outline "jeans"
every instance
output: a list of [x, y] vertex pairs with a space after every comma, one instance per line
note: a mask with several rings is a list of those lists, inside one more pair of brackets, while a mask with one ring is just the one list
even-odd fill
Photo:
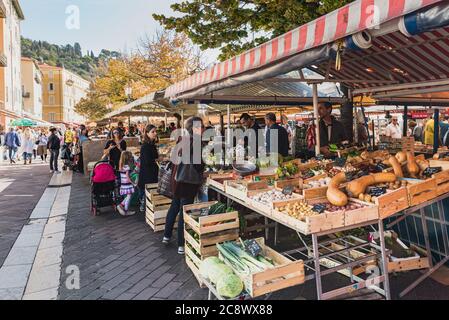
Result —
[[54, 171], [58, 171], [58, 164], [59, 150], [50, 150], [50, 170]]
[[179, 216], [178, 225], [178, 229], [177, 231], [178, 235], [177, 239], [179, 247], [184, 247], [185, 243], [184, 236], [184, 231], [183, 208], [184, 205], [193, 204], [195, 198], [183, 198], [181, 199], [173, 199], [170, 207], [167, 214], [165, 228], [164, 237], [171, 238], [172, 236], [174, 224], [177, 216]]
[[23, 160], [25, 161], [29, 159], [30, 160], [32, 159], [32, 155], [31, 153], [23, 152]]
[[9, 158], [10, 160], [14, 160], [16, 154], [17, 148], [12, 147], [8, 147], [9, 154]]

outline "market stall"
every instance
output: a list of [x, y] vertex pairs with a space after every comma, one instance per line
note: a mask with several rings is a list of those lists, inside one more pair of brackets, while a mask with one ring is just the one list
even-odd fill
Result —
[[[387, 1], [375, 9], [378, 14], [370, 16], [367, 10], [370, 3], [366, 1], [355, 1], [349, 5], [231, 59], [210, 68], [168, 88], [165, 93], [166, 98], [177, 102], [177, 106], [200, 103], [225, 105], [229, 127], [232, 106], [237, 104], [283, 106], [298, 106], [304, 104], [313, 104], [314, 122], [318, 119], [318, 102], [341, 98], [340, 103], [350, 102], [353, 96], [376, 91], [384, 94], [381, 98], [418, 92], [446, 90], [449, 73], [446, 48], [447, 42], [449, 5], [441, 1]], [[387, 248], [386, 237], [384, 231], [384, 220], [397, 215], [406, 216], [434, 203], [439, 207], [439, 216], [444, 219], [441, 201], [445, 198], [446, 170], [421, 158], [415, 158], [413, 152], [392, 154], [387, 151], [378, 153], [366, 153], [356, 156], [355, 164], [347, 159], [340, 172], [331, 178], [331, 182], [311, 192], [301, 187], [310, 176], [303, 176], [297, 182], [301, 194], [290, 193], [290, 198], [283, 198], [285, 187], [275, 191], [276, 186], [264, 186], [265, 191], [259, 189], [260, 184], [232, 179], [221, 184], [210, 182], [210, 188], [226, 197], [229, 205], [237, 203], [298, 232], [300, 239], [310, 235], [313, 243], [283, 254], [291, 260], [298, 254], [305, 270], [310, 272], [303, 280], [315, 279], [318, 299], [329, 299], [347, 292], [370, 286], [387, 298], [391, 299], [388, 274], [390, 268], [397, 270], [407, 263], [418, 269], [434, 265], [429, 241], [426, 241], [427, 265], [424, 257], [408, 256], [398, 261]], [[295, 88], [293, 95], [261, 94], [261, 89], [251, 92], [250, 88], [257, 88], [261, 83], [266, 86], [274, 83], [285, 84], [305, 83], [310, 86], [312, 95], [305, 97]], [[325, 292], [322, 288], [322, 277], [332, 272], [345, 272], [355, 284]], [[319, 97], [319, 85], [327, 82], [340, 84], [349, 90], [345, 97]], [[341, 232], [374, 225], [378, 227], [368, 240], [359, 242], [350, 239]], [[374, 277], [363, 278], [354, 274], [355, 268], [366, 268], [374, 262], [380, 267]], [[417, 281], [415, 285], [449, 260], [447, 249], [439, 262]], [[290, 74], [306, 67], [320, 74], [321, 78], [309, 78], [300, 70], [298, 76]], [[346, 177], [348, 163], [355, 167], [350, 172], [363, 175], [352, 180]], [[423, 238], [429, 238], [428, 230], [423, 226]], [[306, 200], [308, 193], [319, 197]], [[343, 256], [348, 261], [344, 263], [336, 261]], [[443, 241], [448, 244], [447, 231]], [[435, 121], [435, 133], [438, 129], [438, 121]], [[348, 200], [347, 193], [355, 197]], [[318, 125], [315, 136], [319, 137]], [[318, 154], [320, 142], [316, 143]], [[427, 225], [423, 216], [422, 224]]]

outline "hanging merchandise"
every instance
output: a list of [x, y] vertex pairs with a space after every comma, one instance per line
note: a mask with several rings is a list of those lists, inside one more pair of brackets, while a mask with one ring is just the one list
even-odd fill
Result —
[[307, 146], [309, 150], [313, 148], [316, 144], [316, 136], [315, 131], [316, 127], [315, 124], [310, 124], [307, 130], [307, 136], [306, 140], [307, 142]]

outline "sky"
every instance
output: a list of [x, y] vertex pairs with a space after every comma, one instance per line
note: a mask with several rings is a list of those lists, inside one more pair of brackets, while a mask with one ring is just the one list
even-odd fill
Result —
[[[60, 45], [71, 44], [79, 42], [84, 52], [92, 49], [96, 55], [103, 49], [122, 51], [130, 51], [136, 48], [139, 40], [147, 34], [151, 36], [161, 27], [152, 17], [152, 13], [174, 14], [169, 5], [175, 2], [175, 0], [19, 0], [25, 15], [25, 19], [22, 23], [22, 35], [33, 40], [41, 40]], [[209, 63], [215, 62], [218, 52], [217, 50], [209, 50], [204, 53], [205, 61]]]

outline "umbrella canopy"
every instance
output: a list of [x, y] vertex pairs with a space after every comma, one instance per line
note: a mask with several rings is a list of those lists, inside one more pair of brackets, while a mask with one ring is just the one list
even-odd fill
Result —
[[17, 119], [12, 121], [10, 125], [10, 126], [17, 127], [27, 127], [36, 126], [37, 124], [36, 122], [26, 118], [21, 118], [23, 119]]

